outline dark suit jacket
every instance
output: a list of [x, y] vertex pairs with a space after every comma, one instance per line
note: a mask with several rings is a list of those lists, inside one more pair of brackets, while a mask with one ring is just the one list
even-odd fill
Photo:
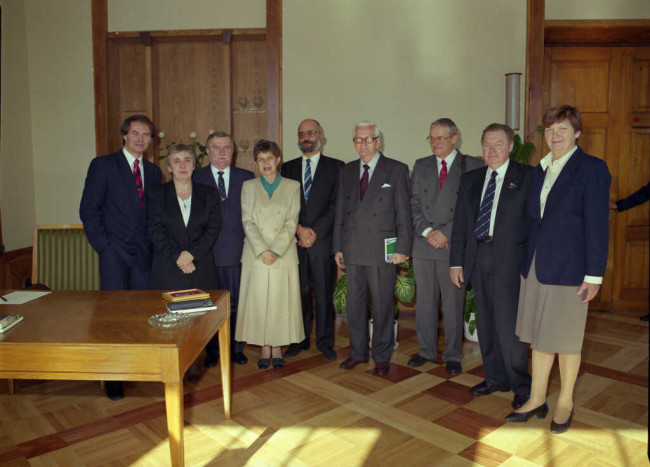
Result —
[[411, 207], [414, 231], [413, 254], [414, 258], [442, 260], [449, 258], [449, 249], [436, 249], [430, 246], [422, 235], [423, 231], [430, 227], [435, 230], [439, 230], [450, 240], [451, 238], [457, 195], [461, 177], [463, 173], [476, 169], [484, 165], [482, 160], [467, 156], [458, 151], [453, 163], [448, 169], [448, 175], [442, 189], [439, 188], [438, 170], [436, 156], [432, 155], [416, 160], [411, 177]]
[[[493, 233], [496, 262], [496, 273], [502, 285], [516, 287], [520, 282], [519, 272], [524, 255], [528, 223], [527, 204], [533, 177], [534, 168], [511, 160], [506, 171], [498, 202]], [[450, 266], [462, 266], [465, 279], [469, 281], [476, 262], [478, 242], [475, 237], [474, 229], [480, 206], [483, 187], [488, 166], [465, 173], [461, 178], [450, 246]]]
[[[221, 213], [221, 230], [213, 249], [214, 262], [217, 267], [240, 265], [245, 235], [243, 230], [241, 214], [241, 189], [244, 182], [255, 177], [253, 172], [239, 168], [231, 166], [227, 201], [220, 203]], [[194, 181], [211, 187], [216, 190], [216, 182], [211, 170], [211, 165], [196, 170], [193, 177]]]
[[379, 152], [379, 159], [366, 190], [363, 201], [360, 200], [360, 158], [341, 167], [337, 192], [333, 244], [333, 252], [343, 252], [345, 264], [367, 266], [376, 266], [385, 265], [384, 239], [393, 237], [397, 238], [395, 253], [410, 255], [413, 237], [409, 197], [409, 177], [407, 165], [387, 157]]
[[301, 206], [299, 218], [299, 224], [313, 229], [317, 236], [317, 240], [312, 247], [303, 249], [311, 256], [332, 256], [332, 239], [334, 220], [334, 213], [336, 201], [336, 192], [338, 184], [339, 169], [343, 165], [342, 161], [321, 154], [312, 182], [308, 203], [305, 203], [304, 194], [302, 166], [302, 157], [297, 158], [282, 165], [281, 176], [301, 182]]
[[[217, 191], [198, 183], [193, 183], [190, 215], [187, 227], [185, 226], [173, 182], [163, 184], [148, 191], [148, 202], [147, 223], [154, 251], [152, 267], [151, 288], [165, 290], [170, 289], [201, 288], [212, 289], [216, 288], [216, 278], [214, 262], [211, 251], [219, 233], [221, 223], [220, 218], [219, 200]], [[175, 264], [182, 250], [188, 250], [194, 257], [195, 272], [185, 275]]]
[[541, 216], [540, 195], [545, 176], [540, 164], [535, 170], [534, 177], [527, 209], [531, 219], [525, 258], [522, 264], [521, 274], [526, 278], [535, 255], [536, 275], [540, 283], [557, 285], [578, 286], [582, 283], [585, 275], [600, 277], [604, 276], [607, 260], [609, 232], [608, 218], [609, 214], [608, 202], [611, 177], [604, 160], [585, 154], [579, 146], [563, 169], [548, 195], [543, 217]]
[[[145, 200], [145, 211], [141, 210], [133, 173], [122, 150], [111, 154], [94, 158], [89, 167], [80, 206], [80, 216], [89, 242], [95, 251], [100, 253], [109, 246], [128, 266], [133, 266], [137, 263], [148, 269], [151, 262], [151, 246], [147, 232], [145, 215], [147, 204]], [[147, 192], [160, 184], [162, 174], [159, 168], [143, 158], [145, 199]]]

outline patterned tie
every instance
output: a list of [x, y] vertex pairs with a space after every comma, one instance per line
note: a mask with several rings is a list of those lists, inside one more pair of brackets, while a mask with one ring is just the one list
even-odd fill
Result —
[[363, 200], [369, 181], [369, 167], [368, 163], [363, 165], [364, 171], [360, 181], [360, 199]]
[[481, 203], [474, 231], [476, 238], [479, 240], [483, 239], [488, 236], [490, 226], [491, 214], [495, 193], [497, 172], [493, 171], [492, 173], [486, 189], [485, 194]]
[[304, 193], [305, 201], [307, 202], [308, 200], [311, 187], [312, 183], [311, 170], [310, 164], [311, 160], [310, 159], [306, 159], [306, 167], [304, 175]]
[[143, 186], [142, 177], [139, 165], [139, 159], [135, 159], [133, 166], [133, 173], [135, 180], [137, 190], [140, 203], [141, 210], [145, 209], [144, 208], [144, 193]]
[[441, 160], [442, 167], [439, 174], [439, 187], [441, 190], [446, 180], [448, 171], [447, 170], [447, 165], [445, 160]]
[[224, 172], [222, 171], [218, 171], [218, 176], [219, 174], [217, 185], [219, 195], [222, 202], [226, 201], [227, 196], [225, 186], [225, 182], [223, 176]]

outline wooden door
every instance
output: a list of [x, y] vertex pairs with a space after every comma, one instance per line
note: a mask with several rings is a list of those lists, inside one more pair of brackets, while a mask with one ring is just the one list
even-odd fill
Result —
[[[150, 116], [156, 125], [157, 131], [165, 134], [164, 139], [155, 138], [147, 158], [159, 164], [166, 176], [167, 170], [160, 150], [173, 142], [192, 144], [191, 134], [196, 134], [195, 141], [203, 145], [210, 131], [224, 131], [233, 135], [236, 149], [235, 165], [257, 171], [252, 154], [253, 145], [259, 138], [267, 138], [267, 88], [266, 35], [263, 29], [224, 31], [218, 30], [110, 33], [107, 50], [107, 69], [108, 142], [110, 151], [121, 149], [120, 125], [125, 118], [134, 114], [145, 114]], [[206, 157], [202, 164], [209, 163]]]
[[[577, 107], [582, 115], [584, 129], [578, 143], [587, 153], [605, 160], [612, 175], [610, 199], [617, 200], [625, 197], [648, 182], [650, 178], [650, 97], [648, 76], [650, 71], [650, 62], [647, 58], [647, 47], [611, 47], [547, 46], [545, 50], [544, 79], [544, 108], [565, 104]], [[610, 241], [607, 268], [600, 293], [591, 304], [591, 309], [632, 308], [648, 308], [648, 210], [647, 205], [624, 213], [610, 212]], [[549, 152], [545, 144], [540, 155]]]

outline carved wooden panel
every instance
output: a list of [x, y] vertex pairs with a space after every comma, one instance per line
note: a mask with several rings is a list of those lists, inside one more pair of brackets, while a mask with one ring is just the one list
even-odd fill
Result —
[[264, 40], [235, 40], [232, 44], [232, 115], [233, 121], [232, 132], [238, 151], [235, 165], [257, 172], [257, 167], [254, 161], [252, 152], [254, 144], [258, 139], [267, 138], [266, 127], [266, 44]]
[[[153, 53], [154, 117], [158, 130], [165, 133], [165, 139], [159, 144], [163, 147], [174, 142], [192, 144], [190, 134], [196, 133], [198, 142], [204, 144], [210, 131], [230, 131], [230, 113], [229, 109], [230, 87], [229, 46], [216, 39], [209, 40], [154, 41]], [[166, 164], [162, 163], [161, 167], [166, 173]], [[210, 162], [205, 157], [204, 165]]]
[[109, 41], [107, 50], [108, 70], [107, 80], [108, 86], [108, 131], [109, 151], [113, 152], [118, 150], [123, 146], [120, 131], [122, 121], [130, 115], [146, 113], [146, 88], [147, 76], [145, 72], [145, 48], [141, 41], [137, 40]]

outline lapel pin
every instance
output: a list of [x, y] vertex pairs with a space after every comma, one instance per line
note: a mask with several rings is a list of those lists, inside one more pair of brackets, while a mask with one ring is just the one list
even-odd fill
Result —
[[514, 183], [512, 181], [509, 185], [509, 189], [516, 189], [517, 187], [518, 186]]

